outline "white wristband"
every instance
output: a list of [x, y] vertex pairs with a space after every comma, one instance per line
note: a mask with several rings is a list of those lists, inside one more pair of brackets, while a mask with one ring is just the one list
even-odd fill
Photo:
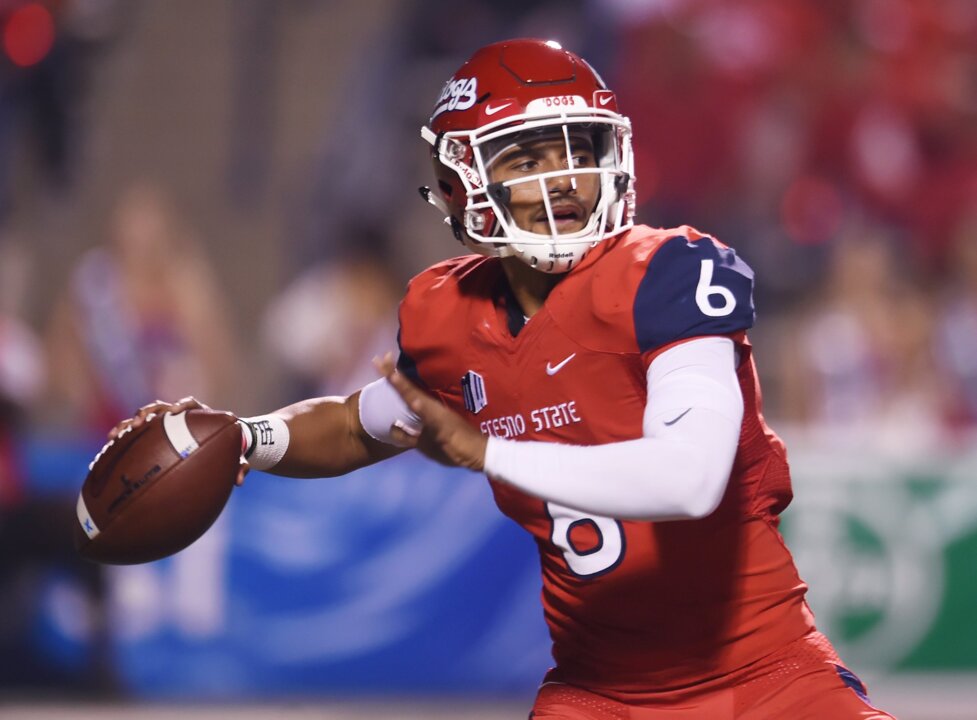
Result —
[[274, 414], [266, 415], [240, 419], [245, 440], [247, 444], [244, 455], [253, 469], [260, 470], [268, 470], [274, 467], [286, 453], [290, 438], [288, 426], [282, 416]]

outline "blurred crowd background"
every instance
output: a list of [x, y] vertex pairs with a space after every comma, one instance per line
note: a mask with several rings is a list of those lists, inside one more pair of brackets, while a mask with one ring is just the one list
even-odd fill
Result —
[[[113, 588], [98, 568], [76, 564], [69, 548], [74, 499], [85, 469], [71, 464], [99, 446], [105, 430], [149, 400], [195, 395], [213, 406], [253, 415], [313, 394], [346, 393], [374, 377], [368, 359], [395, 346], [396, 304], [410, 275], [462, 250], [415, 190], [430, 181], [430, 164], [419, 131], [443, 82], [478, 45], [515, 35], [553, 38], [592, 61], [634, 123], [639, 221], [661, 227], [689, 223], [735, 247], [757, 272], [758, 325], [753, 334], [769, 423], [818, 458], [884, 458], [881, 467], [916, 467], [930, 457], [955, 458], [971, 472], [977, 425], [977, 3], [972, 0], [49, 0], [0, 0], [0, 647], [4, 647], [0, 689], [83, 689], [109, 695], [130, 690], [107, 649], [90, 651], [81, 665], [46, 655], [28, 631], [47, 569], [63, 567], [87, 600], [106, 607]], [[954, 662], [931, 650], [930, 665], [977, 673], [973, 651], [959, 651]], [[969, 582], [954, 602], [972, 605], [976, 592]], [[104, 626], [89, 643], [114, 645]], [[962, 521], [961, 538], [977, 527]], [[927, 472], [904, 471], [915, 482]]]

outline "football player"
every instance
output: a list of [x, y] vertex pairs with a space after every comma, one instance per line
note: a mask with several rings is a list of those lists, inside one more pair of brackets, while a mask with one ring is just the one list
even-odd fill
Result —
[[[778, 529], [778, 517], [792, 498], [785, 447], [764, 422], [751, 345], [746, 334], [754, 321], [752, 270], [727, 245], [690, 227], [659, 229], [633, 224], [634, 194], [630, 122], [619, 113], [615, 97], [587, 62], [553, 42], [520, 38], [480, 48], [445, 85], [421, 134], [430, 149], [437, 184], [421, 191], [471, 253], [431, 267], [412, 280], [400, 307], [399, 357], [378, 360], [381, 378], [346, 398], [316, 398], [241, 422], [250, 466], [287, 476], [332, 477], [416, 447], [439, 462], [486, 473], [499, 507], [535, 537], [541, 557], [544, 608], [556, 662], [540, 687], [531, 718], [706, 718], [716, 720], [891, 718], [870, 704], [863, 686], [815, 627], [801, 580]], [[114, 429], [112, 435], [152, 414], [198, 406], [192, 397], [175, 404], [153, 403]]]

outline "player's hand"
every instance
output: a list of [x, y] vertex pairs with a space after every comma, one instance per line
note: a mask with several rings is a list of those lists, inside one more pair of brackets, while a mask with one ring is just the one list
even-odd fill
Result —
[[374, 364], [398, 392], [408, 406], [422, 421], [422, 430], [417, 436], [410, 434], [395, 425], [390, 432], [406, 447], [416, 447], [427, 456], [444, 465], [463, 467], [477, 471], [483, 471], [488, 439], [464, 421], [462, 417], [420, 389], [405, 376], [396, 370], [393, 356], [389, 353], [381, 359], [375, 359]]
[[[109, 431], [108, 437], [111, 442], [127, 431], [137, 429], [157, 416], [167, 413], [175, 414], [192, 409], [201, 409], [210, 410], [211, 408], [190, 395], [174, 403], [158, 400], [143, 406], [131, 417], [121, 421]], [[238, 486], [242, 485], [249, 468], [249, 464], [243, 455], [244, 445], [243, 429], [242, 432], [242, 452], [240, 468], [235, 482]]]
[[[242, 454], [240, 458], [238, 475], [235, 481], [235, 486], [242, 486], [246, 475], [250, 469], [249, 461], [244, 456], [244, 449], [242, 449]], [[242, 435], [242, 447], [244, 442], [244, 438]]]
[[110, 440], [115, 439], [128, 430], [138, 428], [155, 417], [167, 413], [176, 414], [189, 409], [201, 408], [209, 410], [209, 407], [201, 403], [192, 396], [188, 396], [174, 403], [158, 400], [143, 406], [131, 417], [121, 421], [109, 431], [108, 436]]

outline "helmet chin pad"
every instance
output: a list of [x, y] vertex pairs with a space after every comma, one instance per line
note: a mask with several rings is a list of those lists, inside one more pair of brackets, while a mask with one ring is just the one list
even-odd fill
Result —
[[599, 241], [570, 242], [558, 245], [551, 244], [525, 247], [517, 245], [510, 245], [513, 255], [526, 264], [538, 271], [549, 274], [562, 274], [568, 272], [579, 263], [590, 250], [597, 245]]

